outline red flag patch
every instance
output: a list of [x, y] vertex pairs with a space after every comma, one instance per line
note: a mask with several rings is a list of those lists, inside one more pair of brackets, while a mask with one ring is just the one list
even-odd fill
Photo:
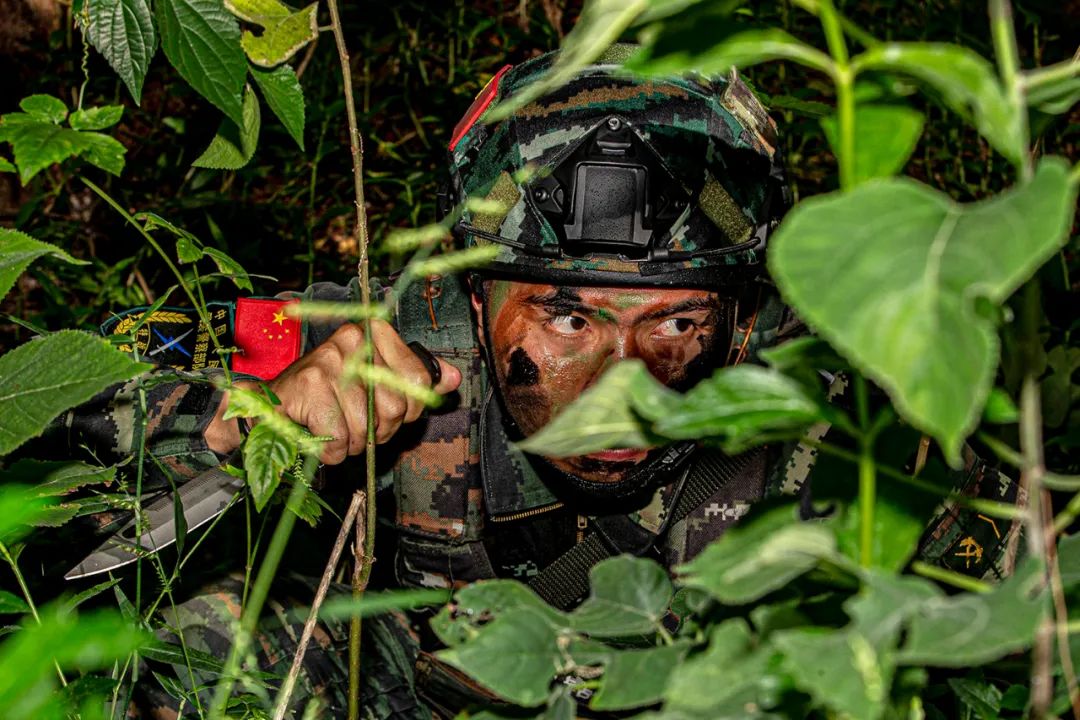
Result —
[[498, 95], [500, 79], [514, 66], [506, 65], [495, 74], [477, 95], [465, 114], [455, 127], [448, 149], [452, 151], [464, 136], [469, 131]]
[[301, 320], [286, 314], [285, 306], [298, 303], [298, 300], [239, 298], [236, 304], [234, 341], [241, 352], [233, 356], [232, 369], [238, 372], [249, 374], [270, 381], [300, 356], [301, 344]]

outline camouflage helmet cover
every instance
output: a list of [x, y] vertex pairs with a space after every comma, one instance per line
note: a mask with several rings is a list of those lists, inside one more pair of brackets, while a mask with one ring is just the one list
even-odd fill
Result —
[[709, 287], [753, 276], [761, 266], [767, 236], [787, 206], [787, 192], [777, 146], [776, 126], [751, 91], [733, 71], [727, 78], [673, 77], [649, 80], [626, 75], [616, 63], [627, 55], [626, 46], [617, 46], [569, 82], [496, 123], [484, 123], [484, 115], [550, 69], [555, 52], [500, 71], [459, 124], [449, 150], [452, 201], [480, 198], [496, 201], [477, 211], [464, 210], [455, 228], [469, 246], [498, 243], [500, 252], [485, 274], [555, 283]]

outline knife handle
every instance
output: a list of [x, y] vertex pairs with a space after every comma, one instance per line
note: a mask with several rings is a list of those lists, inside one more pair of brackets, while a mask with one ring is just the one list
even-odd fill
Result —
[[412, 341], [407, 344], [425, 367], [431, 378], [431, 386], [433, 387], [439, 384], [442, 378], [441, 366], [435, 356], [425, 347], [419, 341]]

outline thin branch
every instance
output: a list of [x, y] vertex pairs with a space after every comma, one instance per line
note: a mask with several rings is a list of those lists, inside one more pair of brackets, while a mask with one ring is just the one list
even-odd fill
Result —
[[279, 694], [273, 720], [283, 720], [312, 635], [318, 618], [318, 613], [324, 600], [335, 569], [338, 564], [343, 550], [360, 508], [364, 504], [365, 494], [362, 490], [354, 494], [333, 547], [315, 596], [291, 665], [290, 670]]

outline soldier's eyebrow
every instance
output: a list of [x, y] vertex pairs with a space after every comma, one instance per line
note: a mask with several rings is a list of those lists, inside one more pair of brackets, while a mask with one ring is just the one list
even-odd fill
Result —
[[563, 286], [554, 288], [551, 292], [531, 295], [526, 298], [525, 303], [542, 307], [548, 311], [566, 314], [573, 312], [592, 312], [594, 308], [591, 308], [584, 303], [577, 289]]
[[693, 298], [665, 307], [646, 313], [636, 320], [637, 322], [657, 319], [694, 311], [703, 310], [718, 310], [720, 307], [719, 299], [714, 296], [710, 296], [705, 298]]

